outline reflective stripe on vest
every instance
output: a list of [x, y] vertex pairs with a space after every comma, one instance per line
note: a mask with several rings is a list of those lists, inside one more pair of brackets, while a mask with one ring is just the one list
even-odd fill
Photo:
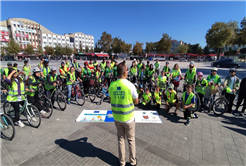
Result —
[[[196, 88], [196, 92], [198, 93], [205, 94], [206, 88], [207, 87], [207, 80], [203, 78], [201, 81], [199, 81], [197, 80]], [[205, 86], [197, 86], [200, 84], [206, 84]]]
[[[7, 99], [7, 101], [11, 102], [15, 102], [19, 99], [17, 97], [18, 95], [18, 84], [14, 81], [13, 81], [11, 86], [9, 86], [8, 94]], [[24, 101], [25, 98], [25, 86], [23, 82], [21, 82], [20, 85], [21, 96]]]
[[130, 70], [130, 74], [131, 76], [136, 75], [137, 69], [134, 67], [133, 66]]
[[[66, 68], [67, 67], [64, 67], [65, 71], [63, 70], [61, 66], [60, 67], [59, 73], [60, 71], [61, 74], [60, 75], [61, 78], [66, 78], [66, 72], [65, 74]], [[60, 70], [62, 71], [61, 73]], [[62, 74], [63, 74], [63, 75], [62, 76]]]
[[218, 82], [219, 78], [220, 78], [218, 74], [216, 74], [214, 78], [211, 80], [211, 73], [208, 77], [208, 80], [213, 81], [216, 85]]
[[167, 97], [167, 101], [168, 103], [172, 103], [176, 102], [175, 95], [176, 97], [176, 91], [174, 90], [173, 89], [171, 95], [170, 92], [168, 90], [165, 92]]
[[189, 70], [186, 72], [186, 82], [190, 84], [192, 84], [195, 76], [196, 74], [196, 72], [192, 70], [191, 74]]
[[109, 90], [109, 95], [111, 98], [111, 107], [113, 114], [113, 116], [116, 121], [125, 122], [129, 121], [130, 120], [134, 117], [134, 106], [130, 87], [123, 82], [123, 80], [119, 79], [111, 83]]
[[30, 73], [30, 66], [28, 65], [29, 66], [24, 65], [23, 68], [23, 72], [27, 75], [31, 74]]
[[[27, 92], [27, 95], [32, 96], [34, 96], [37, 90], [38, 86], [38, 85], [33, 86], [35, 85], [28, 85], [28, 89], [30, 90], [34, 90], [34, 92]], [[29, 79], [32, 79], [32, 83], [35, 83], [36, 82], [36, 79], [32, 76], [30, 76]], [[37, 81], [38, 83], [39, 81], [40, 80]], [[27, 79], [27, 81], [28, 81], [28, 80]]]
[[158, 68], [160, 65], [159, 61], [158, 63], [155, 63], [155, 69], [159, 69]]
[[74, 68], [77, 68], [75, 69], [79, 68], [78, 63], [78, 62], [74, 63], [73, 64]]
[[[168, 67], [166, 66], [164, 66], [163, 70], [165, 71], [163, 72], [168, 72]], [[166, 73], [166, 76], [169, 77], [170, 73]]]

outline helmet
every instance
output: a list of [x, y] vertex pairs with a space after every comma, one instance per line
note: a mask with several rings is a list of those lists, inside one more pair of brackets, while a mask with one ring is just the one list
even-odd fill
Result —
[[140, 88], [143, 88], [143, 85], [141, 83]]
[[219, 70], [215, 67], [210, 70], [212, 71], [217, 71]]
[[62, 61], [61, 64], [62, 66], [64, 64], [65, 65], [64, 61], [63, 63]]
[[12, 66], [12, 63], [10, 61], [9, 63], [8, 61], [7, 66], [11, 66], [10, 65]]
[[169, 64], [168, 60], [167, 62], [166, 60], [166, 64]]
[[85, 60], [84, 65], [88, 65], [88, 62], [86, 61]]
[[33, 69], [33, 73], [40, 72], [40, 69], [37, 67]]
[[106, 63], [109, 63], [109, 61], [106, 61]]
[[27, 59], [26, 61], [25, 59], [24, 63], [28, 63]]
[[151, 62], [147, 61], [147, 64]]
[[199, 76], [203, 76], [203, 73], [202, 72], [198, 72], [197, 75]]
[[236, 72], [236, 69], [234, 68], [230, 68], [229, 72]]
[[190, 65], [194, 65], [194, 61], [192, 61], [191, 60]]
[[49, 61], [50, 60], [46, 59], [45, 58], [44, 63], [48, 63]]
[[136, 83], [133, 84], [137, 87], [138, 87], [138, 84]]
[[174, 85], [173, 84], [169, 84], [168, 89], [174, 89]]
[[53, 67], [52, 66], [51, 71], [56, 71], [56, 69], [57, 68]]

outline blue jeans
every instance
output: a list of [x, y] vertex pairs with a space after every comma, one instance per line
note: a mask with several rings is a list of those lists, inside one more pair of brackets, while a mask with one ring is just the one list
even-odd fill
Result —
[[68, 91], [67, 98], [69, 102], [71, 97], [71, 92], [73, 91], [71, 91], [73, 86], [74, 87], [76, 86], [74, 85], [67, 85], [67, 89]]

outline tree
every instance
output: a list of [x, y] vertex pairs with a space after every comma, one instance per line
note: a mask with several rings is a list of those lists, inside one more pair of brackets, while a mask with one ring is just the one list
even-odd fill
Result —
[[95, 45], [94, 51], [97, 52], [101, 52], [102, 51], [99, 45], [98, 46], [98, 42], [96, 42]]
[[73, 49], [69, 48], [71, 47], [66, 46], [62, 48], [64, 50], [62, 51], [64, 55], [68, 55], [68, 56], [72, 55], [73, 51]]
[[93, 53], [94, 53], [94, 51], [93, 47], [91, 47], [90, 52]]
[[112, 36], [105, 31], [101, 34], [103, 35], [101, 37], [98, 41], [98, 43], [99, 47], [103, 50], [101, 51], [107, 52], [110, 48], [112, 41]]
[[223, 22], [215, 22], [210, 29], [209, 28], [205, 36], [207, 44], [210, 48], [212, 48], [216, 49], [217, 59], [219, 59], [221, 50], [222, 49], [224, 45], [230, 45], [234, 42], [236, 34], [236, 29], [238, 29], [238, 24], [236, 21], [232, 22], [231, 21], [227, 23]]
[[65, 51], [63, 47], [59, 44], [56, 44], [55, 47], [55, 54], [59, 56], [60, 56], [64, 55]]
[[163, 53], [170, 53], [172, 45], [171, 39], [173, 38], [169, 37], [169, 35], [165, 33], [166, 34], [163, 34], [161, 39], [157, 42], [156, 51], [156, 52]]
[[133, 47], [133, 54], [136, 55], [137, 55], [143, 52], [143, 43], [139, 43], [138, 40], [135, 45]]
[[17, 43], [12, 39], [11, 38], [6, 49], [9, 54], [13, 55], [18, 54], [21, 50], [20, 45]]
[[26, 54], [30, 55], [35, 53], [34, 49], [33, 51], [33, 46], [31, 44], [27, 44], [27, 46], [24, 50]]
[[41, 46], [39, 44], [38, 47], [38, 53], [39, 55], [43, 55], [43, 51]]
[[242, 48], [240, 51], [240, 53], [246, 55], [246, 48]]
[[73, 48], [73, 54], [77, 54], [78, 53], [75, 46]]
[[125, 46], [125, 42], [120, 39], [121, 38], [115, 37], [113, 40], [112, 44], [111, 45], [112, 50], [115, 54], [119, 53], [124, 52]]
[[209, 52], [210, 49], [209, 46], [205, 46], [203, 50], [203, 54], [210, 54], [210, 50]]
[[54, 47], [48, 46], [46, 48], [45, 46], [46, 53], [49, 55], [54, 55], [55, 53], [54, 49], [52, 48]]
[[129, 54], [132, 48], [132, 44], [127, 44], [126, 42], [124, 52], [128, 54]]
[[88, 53], [89, 52], [89, 48], [86, 44], [85, 49], [85, 53]]
[[236, 33], [236, 39], [234, 40], [234, 44], [236, 44], [240, 46], [244, 45], [242, 46], [246, 45], [246, 28], [242, 28], [244, 29], [238, 29]]
[[147, 53], [153, 52], [155, 47], [155, 44], [153, 42], [147, 43], [149, 42], [146, 42], [146, 46], [145, 51]]
[[199, 54], [200, 56], [203, 52], [203, 51], [200, 45], [198, 44], [191, 45], [189, 42], [188, 47], [188, 53]]
[[6, 55], [5, 52], [5, 48], [3, 47], [1, 47], [1, 56], [5, 56]]
[[186, 45], [179, 45], [177, 48], [178, 53], [186, 54], [188, 50], [188, 46]]
[[83, 52], [82, 44], [80, 40], [79, 51], [79, 52]]

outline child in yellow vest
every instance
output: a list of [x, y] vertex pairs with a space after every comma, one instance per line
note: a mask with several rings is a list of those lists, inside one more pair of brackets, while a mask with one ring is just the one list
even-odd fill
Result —
[[153, 97], [154, 101], [155, 105], [156, 104], [157, 109], [160, 109], [161, 102], [161, 98], [162, 94], [159, 90], [159, 86], [156, 86], [156, 88], [154, 94], [154, 99]]
[[150, 108], [151, 102], [151, 98], [152, 96], [149, 90], [149, 88], [146, 88], [146, 90], [144, 94], [143, 95], [143, 100], [142, 104], [148, 108]]

